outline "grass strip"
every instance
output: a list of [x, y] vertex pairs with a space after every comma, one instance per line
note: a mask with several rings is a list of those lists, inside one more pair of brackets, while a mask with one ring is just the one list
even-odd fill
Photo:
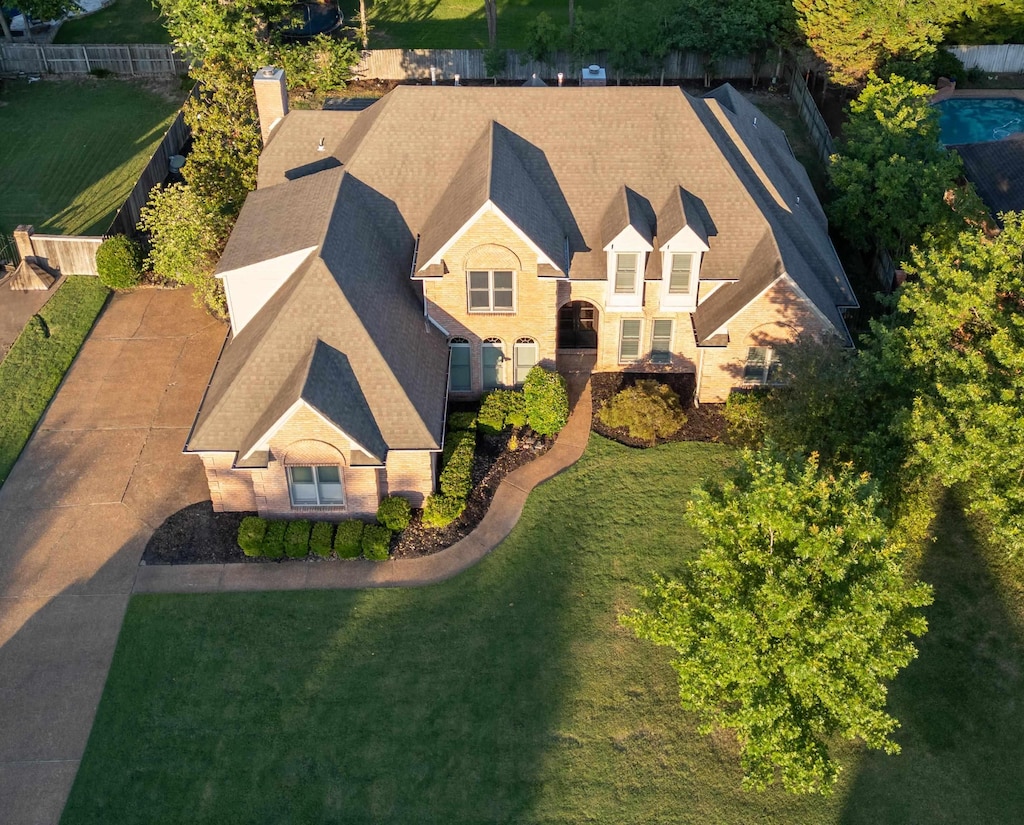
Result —
[[98, 316], [110, 293], [96, 278], [84, 276], [69, 276], [38, 314], [32, 317], [0, 366], [0, 485], [5, 481]]

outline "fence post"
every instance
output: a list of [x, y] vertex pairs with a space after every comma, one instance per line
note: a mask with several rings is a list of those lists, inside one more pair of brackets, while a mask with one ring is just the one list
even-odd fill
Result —
[[23, 261], [27, 257], [34, 257], [34, 249], [31, 237], [34, 232], [34, 226], [30, 225], [18, 225], [13, 232], [13, 237], [17, 251]]
[[85, 63], [87, 73], [91, 73], [91, 66], [88, 57], [87, 51], [87, 47], [83, 44], [82, 49], [83, 58]]
[[131, 46], [129, 43], [126, 47], [128, 62], [129, 66], [130, 74], [134, 76], [135, 74], [135, 70], [131, 52]]
[[43, 67], [43, 73], [49, 73], [48, 64], [46, 60], [44, 48], [40, 45], [37, 45], [38, 56]]

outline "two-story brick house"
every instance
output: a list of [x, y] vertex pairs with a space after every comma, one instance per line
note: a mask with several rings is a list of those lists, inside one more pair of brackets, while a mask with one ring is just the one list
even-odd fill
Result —
[[563, 358], [590, 352], [598, 370], [685, 371], [695, 373], [699, 401], [722, 401], [733, 387], [771, 380], [774, 349], [805, 331], [848, 337], [841, 311], [857, 303], [828, 238], [825, 215], [782, 132], [728, 84], [699, 99], [674, 88], [522, 88], [400, 87], [363, 111], [287, 111], [281, 72], [265, 71], [256, 80], [265, 142], [257, 191], [249, 195], [218, 268], [227, 294], [233, 330], [185, 449], [203, 458], [215, 508], [287, 514], [314, 510], [325, 517], [371, 514], [384, 494], [403, 494], [417, 507], [434, 487], [448, 397], [471, 397], [489, 388], [518, 385], [536, 362], [557, 367]]

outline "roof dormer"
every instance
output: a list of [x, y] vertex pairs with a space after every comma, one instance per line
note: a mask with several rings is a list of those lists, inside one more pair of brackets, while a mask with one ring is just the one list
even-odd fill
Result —
[[624, 185], [615, 194], [605, 214], [602, 224], [602, 236], [603, 250], [607, 253], [608, 293], [606, 307], [612, 310], [639, 309], [643, 304], [644, 275], [648, 255], [654, 252], [655, 228], [655, 216], [648, 200]]
[[715, 234], [714, 227], [703, 204], [696, 196], [677, 186], [673, 190], [668, 200], [658, 216], [658, 226], [664, 240], [660, 245], [661, 270], [659, 294], [661, 308], [679, 311], [691, 310], [696, 307], [702, 255], [709, 250], [710, 237]]

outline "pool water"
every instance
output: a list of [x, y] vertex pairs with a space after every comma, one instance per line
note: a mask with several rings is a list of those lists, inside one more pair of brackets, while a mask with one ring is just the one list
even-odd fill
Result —
[[954, 98], [939, 102], [941, 139], [944, 146], [1000, 140], [1012, 134], [1024, 132], [1024, 101], [1011, 98]]

